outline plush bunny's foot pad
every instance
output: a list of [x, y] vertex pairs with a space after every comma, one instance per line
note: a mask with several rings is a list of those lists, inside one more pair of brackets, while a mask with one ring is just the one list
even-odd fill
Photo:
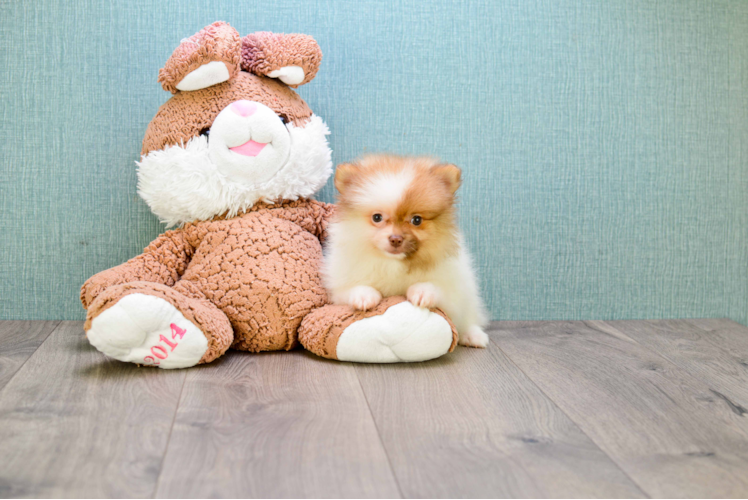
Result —
[[377, 363], [414, 362], [430, 360], [442, 356], [449, 351], [453, 341], [453, 334], [451, 326], [447, 320], [428, 309], [417, 307], [406, 301], [390, 307], [383, 314], [356, 321], [345, 328], [338, 341], [337, 348], [337, 358], [342, 361]]
[[186, 318], [169, 302], [161, 298], [145, 294], [135, 293], [126, 296], [94, 318], [87, 333], [87, 337], [90, 343], [105, 355], [122, 361], [155, 366], [167, 369], [191, 367], [198, 364], [208, 348], [208, 340], [201, 330]]

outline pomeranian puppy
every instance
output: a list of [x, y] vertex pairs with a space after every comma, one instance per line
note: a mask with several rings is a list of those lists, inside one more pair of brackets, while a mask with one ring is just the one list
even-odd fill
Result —
[[337, 304], [347, 304], [359, 310], [372, 309], [386, 296], [403, 295], [416, 306], [427, 308], [438, 307], [446, 313], [458, 329], [460, 345], [486, 348], [489, 338], [483, 330], [486, 320], [470, 258], [456, 222], [455, 194], [461, 182], [461, 172], [458, 167], [427, 157], [404, 157], [382, 154], [365, 156], [354, 163], [338, 165], [335, 176], [335, 186], [339, 192], [338, 213], [329, 228], [323, 271], [325, 283], [332, 301]]

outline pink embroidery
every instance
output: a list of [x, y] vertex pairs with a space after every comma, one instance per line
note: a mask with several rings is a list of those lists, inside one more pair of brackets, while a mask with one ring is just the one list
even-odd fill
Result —
[[175, 324], [173, 322], [170, 326], [172, 333], [172, 339], [174, 339], [178, 335], [180, 339], [182, 339], [187, 330], [183, 329], [182, 329]]
[[158, 365], [161, 363], [157, 360], [164, 360], [168, 358], [169, 353], [174, 351], [178, 345], [178, 341], [182, 339], [186, 333], [186, 329], [183, 329], [174, 323], [171, 323], [170, 326], [172, 339], [170, 340], [163, 335], [159, 335], [159, 342], [162, 342], [171, 348], [169, 352], [166, 348], [159, 344], [156, 345], [151, 348], [151, 352], [153, 356], [144, 356], [144, 364], [149, 365]]
[[172, 342], [168, 339], [162, 335], [160, 335], [159, 340], [163, 342], [168, 345], [171, 349], [173, 351], [177, 346], [177, 344]]
[[[145, 364], [148, 365], [158, 365], [160, 364], [156, 359], [151, 356], [146, 356], [144, 359]], [[150, 362], [148, 361], [149, 359], [150, 361]]]
[[[167, 350], [160, 346], [161, 345], [156, 345], [151, 348], [151, 351], [153, 355], [160, 359], [165, 359], [168, 355]], [[158, 354], [160, 350], [161, 354]]]

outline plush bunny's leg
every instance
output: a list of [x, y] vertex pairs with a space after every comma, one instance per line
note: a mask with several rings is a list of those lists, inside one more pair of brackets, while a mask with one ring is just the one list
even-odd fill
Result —
[[223, 354], [232, 343], [233, 331], [227, 316], [214, 305], [188, 286], [180, 286], [180, 282], [173, 288], [159, 284], [147, 282], [133, 282], [106, 288], [90, 306], [84, 328], [91, 344], [107, 356], [123, 361], [166, 368], [183, 368], [209, 362]]
[[415, 307], [403, 297], [388, 297], [371, 311], [355, 311], [347, 305], [328, 305], [313, 311], [305, 317], [299, 329], [299, 340], [306, 349], [322, 357], [354, 362], [383, 363], [423, 361], [439, 357], [454, 349], [458, 336], [455, 328], [441, 311]]

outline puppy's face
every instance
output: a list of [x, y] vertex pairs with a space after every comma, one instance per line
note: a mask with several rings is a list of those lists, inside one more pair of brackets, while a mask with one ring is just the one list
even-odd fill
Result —
[[386, 155], [373, 155], [365, 157], [356, 163], [339, 165], [336, 172], [335, 185], [340, 193], [339, 202], [341, 222], [349, 227], [352, 235], [362, 236], [385, 256], [398, 259], [407, 259], [413, 263], [428, 264], [438, 257], [455, 250], [456, 238], [454, 219], [454, 205], [455, 193], [460, 183], [460, 169], [453, 165], [441, 164], [431, 158], [408, 158]]

